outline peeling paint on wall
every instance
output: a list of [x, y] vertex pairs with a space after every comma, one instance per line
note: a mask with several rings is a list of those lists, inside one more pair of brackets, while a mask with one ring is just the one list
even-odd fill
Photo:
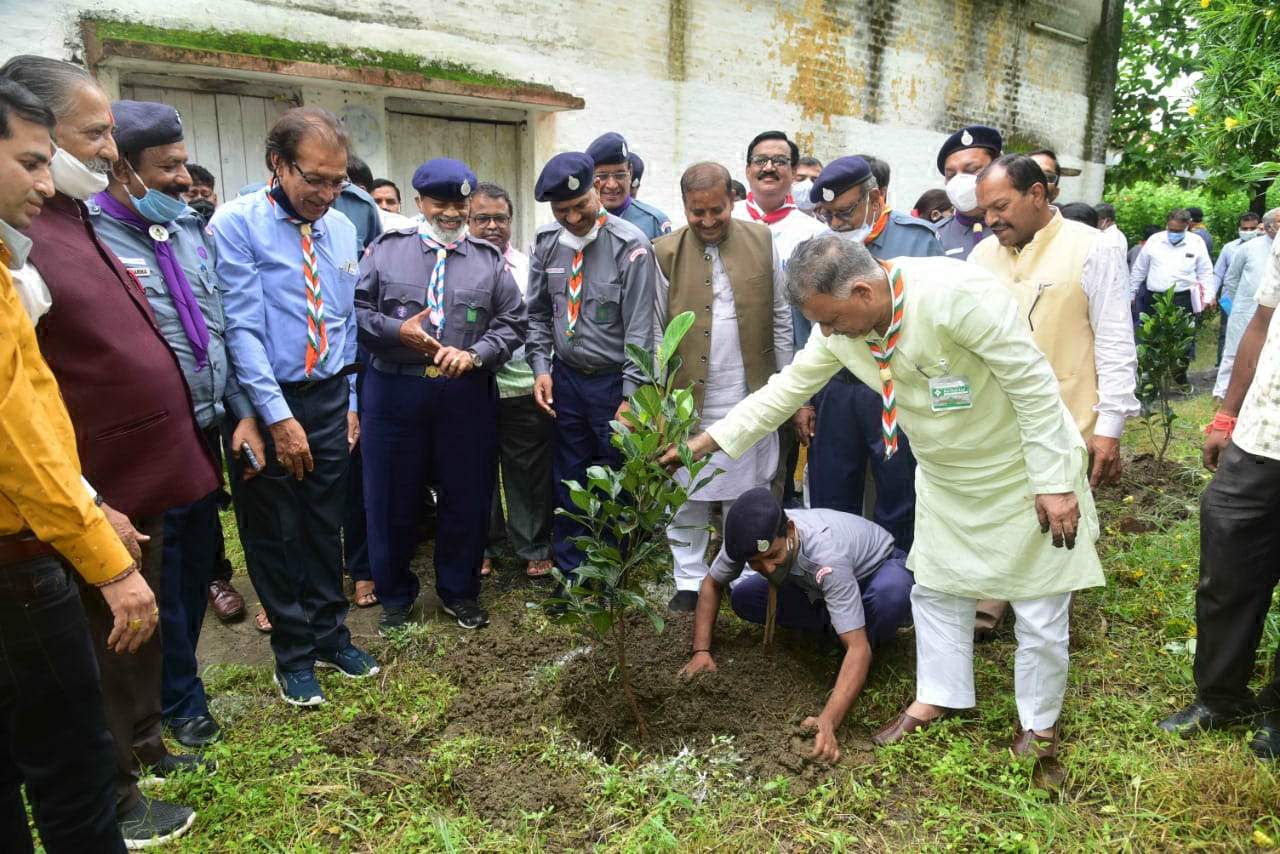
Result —
[[774, 85], [774, 94], [799, 108], [802, 119], [820, 121], [824, 127], [830, 127], [834, 116], [866, 117], [865, 103], [854, 94], [865, 89], [867, 78], [866, 70], [852, 67], [846, 54], [846, 44], [852, 40], [853, 26], [847, 18], [837, 14], [831, 0], [804, 0], [796, 12], [785, 11], [779, 3], [777, 19], [782, 38], [769, 55], [794, 70], [793, 78], [781, 91]]

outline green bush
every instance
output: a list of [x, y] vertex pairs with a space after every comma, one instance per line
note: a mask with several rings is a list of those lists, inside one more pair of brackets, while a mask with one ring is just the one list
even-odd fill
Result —
[[1163, 229], [1168, 212], [1173, 208], [1200, 207], [1205, 211], [1205, 225], [1215, 240], [1215, 253], [1223, 244], [1237, 237], [1238, 217], [1250, 208], [1247, 192], [1243, 189], [1224, 196], [1211, 194], [1203, 188], [1186, 189], [1175, 183], [1156, 184], [1149, 182], [1139, 182], [1126, 187], [1108, 189], [1103, 199], [1116, 208], [1118, 226], [1132, 245], [1142, 240], [1144, 226], [1155, 225]]

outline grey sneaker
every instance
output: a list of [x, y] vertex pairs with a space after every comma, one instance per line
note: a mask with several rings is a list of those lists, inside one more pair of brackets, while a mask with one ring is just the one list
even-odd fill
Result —
[[119, 825], [127, 850], [139, 850], [165, 844], [183, 835], [194, 823], [197, 813], [189, 807], [140, 796], [138, 804], [120, 818]]

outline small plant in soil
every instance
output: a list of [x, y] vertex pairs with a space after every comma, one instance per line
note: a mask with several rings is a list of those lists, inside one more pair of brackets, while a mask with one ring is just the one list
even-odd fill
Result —
[[[621, 455], [620, 467], [592, 466], [586, 470], [586, 483], [565, 481], [575, 509], [560, 508], [556, 510], [581, 524], [588, 532], [574, 540], [586, 557], [571, 577], [554, 569], [555, 578], [564, 586], [564, 597], [546, 602], [551, 614], [557, 605], [565, 609], [555, 620], [573, 625], [602, 643], [614, 642], [621, 687], [635, 718], [640, 737], [645, 738], [645, 723], [632, 688], [625, 652], [627, 616], [634, 613], [646, 615], [659, 633], [664, 629], [663, 615], [645, 595], [644, 584], [666, 570], [667, 562], [657, 558], [667, 547], [665, 532], [675, 513], [691, 493], [715, 476], [699, 477], [708, 460], [694, 461], [686, 442], [697, 421], [691, 389], [674, 387], [674, 377], [681, 364], [674, 351], [695, 320], [692, 311], [675, 316], [665, 331], [656, 355], [638, 346], [627, 344], [627, 357], [647, 379], [629, 398], [629, 412], [613, 422], [611, 442]], [[657, 460], [668, 447], [675, 447], [688, 477], [681, 480], [661, 466]]]
[[1138, 331], [1138, 372], [1137, 395], [1142, 405], [1141, 420], [1147, 431], [1155, 456], [1157, 466], [1162, 468], [1174, 432], [1177, 416], [1171, 404], [1171, 397], [1181, 378], [1185, 377], [1189, 362], [1189, 349], [1194, 336], [1194, 318], [1174, 302], [1174, 292], [1171, 288], [1154, 300], [1151, 312], [1141, 313]]

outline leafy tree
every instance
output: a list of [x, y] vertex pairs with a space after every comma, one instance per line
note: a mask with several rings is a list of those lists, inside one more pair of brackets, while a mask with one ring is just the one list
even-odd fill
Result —
[[1180, 377], [1184, 376], [1189, 363], [1189, 350], [1194, 334], [1194, 321], [1190, 314], [1174, 302], [1174, 290], [1171, 288], [1154, 299], [1152, 312], [1141, 313], [1138, 334], [1138, 372], [1137, 395], [1142, 405], [1142, 421], [1146, 427], [1158, 465], [1162, 466], [1175, 429], [1176, 415], [1171, 405], [1171, 397]]
[[[627, 345], [628, 359], [642, 371], [647, 381], [629, 397], [630, 412], [612, 423], [612, 443], [622, 456], [621, 467], [591, 466], [586, 473], [586, 484], [565, 481], [576, 510], [556, 510], [583, 525], [589, 533], [574, 540], [586, 557], [570, 579], [556, 569], [553, 574], [566, 590], [562, 599], [547, 600], [547, 609], [561, 622], [572, 624], [604, 644], [612, 636], [622, 688], [643, 739], [646, 725], [632, 688], [625, 651], [627, 614], [634, 612], [645, 614], [660, 633], [665, 620], [645, 595], [643, 584], [665, 570], [666, 562], [654, 559], [668, 547], [664, 534], [676, 511], [694, 490], [706, 484], [717, 472], [698, 479], [708, 460], [694, 461], [685, 442], [697, 421], [691, 389], [673, 387], [681, 359], [673, 354], [696, 317], [686, 311], [670, 321], [656, 356], [635, 345]], [[687, 486], [657, 463], [662, 451], [674, 446], [688, 475]]]

